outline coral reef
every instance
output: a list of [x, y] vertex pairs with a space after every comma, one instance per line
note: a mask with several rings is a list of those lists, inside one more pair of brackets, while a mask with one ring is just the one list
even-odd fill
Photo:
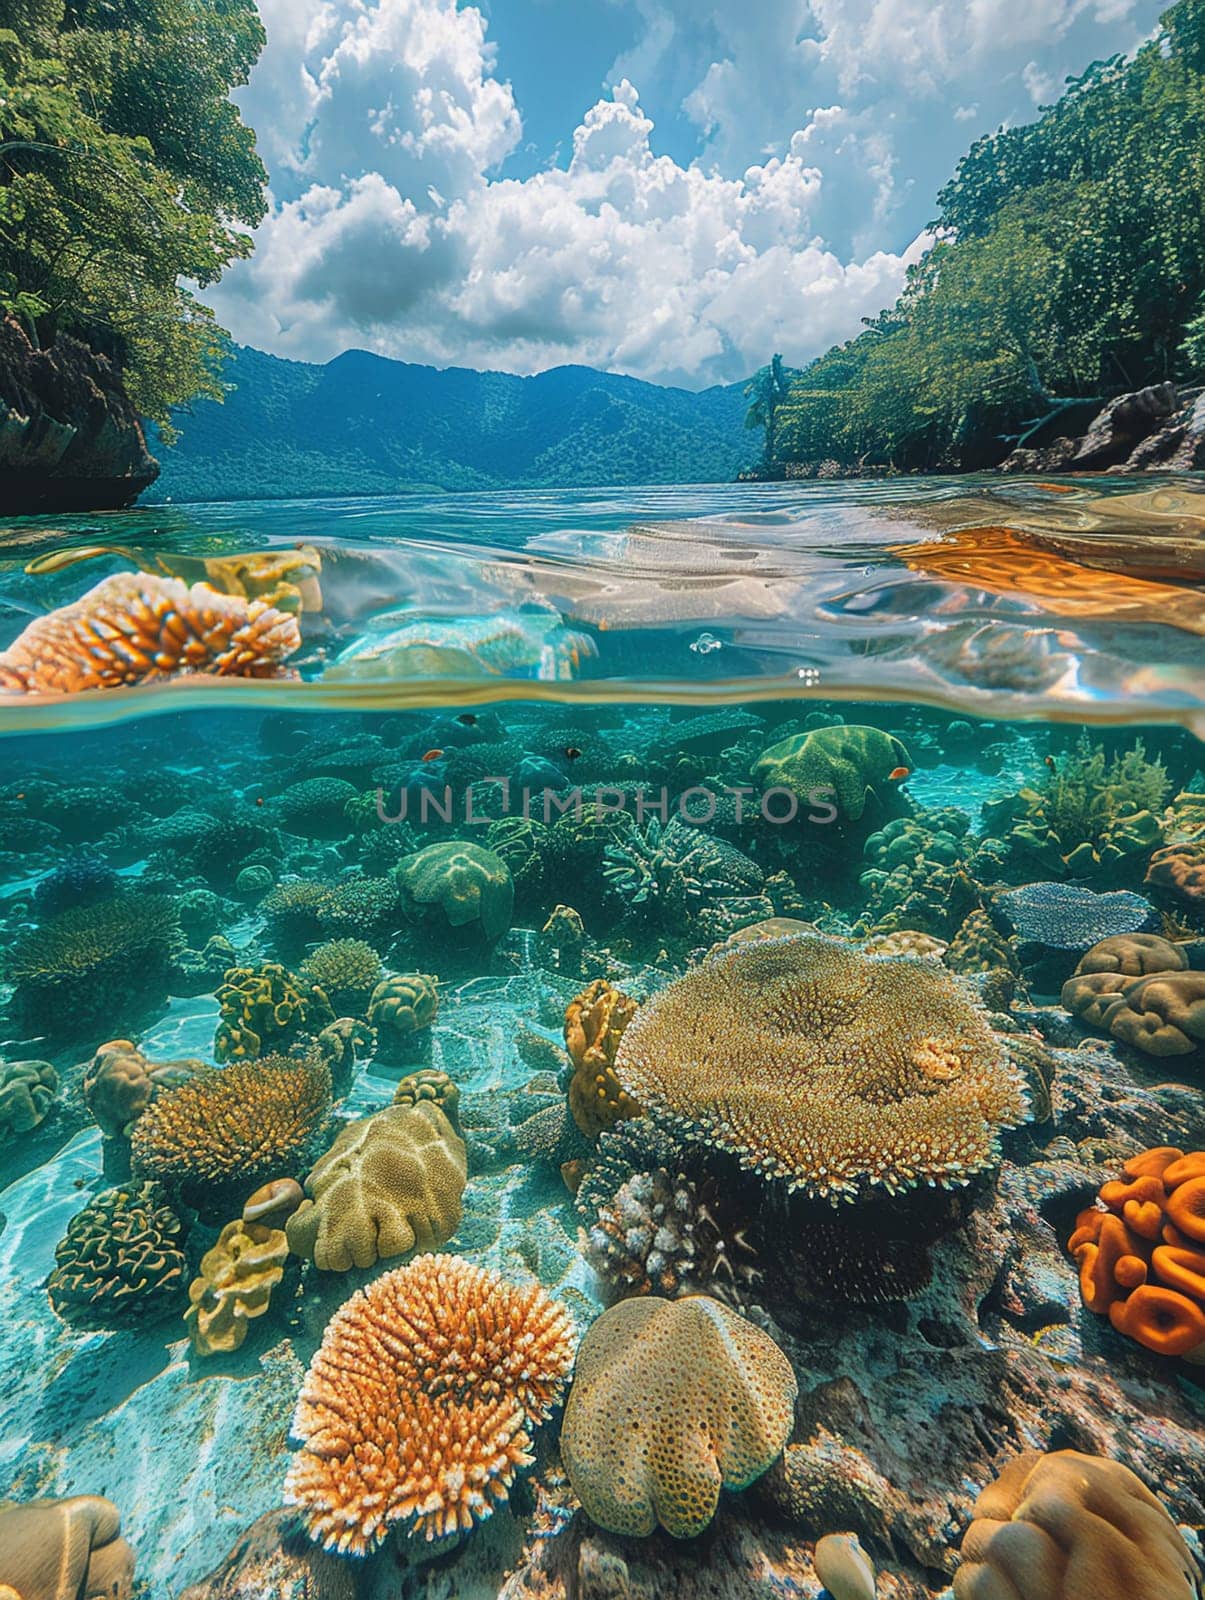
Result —
[[859, 822], [870, 803], [878, 810], [889, 802], [897, 791], [899, 769], [910, 770], [914, 762], [901, 740], [872, 726], [844, 724], [793, 734], [763, 751], [753, 766], [753, 780], [764, 791], [775, 786], [791, 791], [803, 807], [835, 803], [842, 822]]
[[340, 939], [323, 943], [307, 957], [301, 969], [303, 977], [325, 995], [337, 1016], [360, 1016], [365, 1013], [371, 995], [383, 976], [382, 964], [376, 949], [361, 939]]
[[232, 1221], [223, 1228], [215, 1244], [201, 1258], [199, 1275], [188, 1288], [189, 1306], [184, 1315], [194, 1352], [201, 1356], [232, 1352], [245, 1342], [249, 1321], [267, 1312], [273, 1290], [281, 1281], [289, 1249], [285, 1233], [279, 1228], [244, 1219]]
[[1115, 1462], [1069, 1449], [1045, 1454], [1031, 1450], [1014, 1459], [981, 1494], [962, 1544], [962, 1563], [953, 1582], [956, 1600], [1132, 1600], [1139, 1595], [1161, 1600], [1194, 1600], [1202, 1591], [1205, 1575], [1162, 1504], [1132, 1471]]
[[491, 851], [458, 839], [430, 845], [402, 859], [395, 870], [395, 879], [407, 917], [443, 934], [471, 940], [475, 936], [487, 945], [494, 945], [510, 927], [515, 890], [507, 865]]
[[603, 979], [597, 979], [571, 1001], [565, 1012], [564, 1039], [574, 1069], [568, 1092], [569, 1109], [577, 1126], [588, 1137], [594, 1137], [615, 1122], [641, 1114], [641, 1107], [616, 1079], [614, 1064], [622, 1033], [636, 1013], [636, 1002]]
[[529, 1463], [530, 1429], [548, 1417], [572, 1365], [572, 1330], [568, 1315], [537, 1283], [522, 1289], [459, 1258], [426, 1254], [359, 1291], [334, 1314], [306, 1377], [292, 1430], [302, 1446], [288, 1473], [285, 1500], [300, 1509], [311, 1537], [333, 1551], [367, 1554], [398, 1524], [431, 1539], [466, 1530], [504, 1502], [517, 1471]]
[[1123, 1166], [1124, 1180], [1112, 1180], [1101, 1187], [1098, 1206], [1080, 1212], [1068, 1248], [1079, 1264], [1081, 1296], [1089, 1311], [1108, 1315], [1115, 1329], [1158, 1353], [1205, 1363], [1205, 1150], [1187, 1154], [1173, 1147], [1158, 1147], [1131, 1158]]
[[409, 973], [385, 977], [372, 991], [367, 1010], [368, 1024], [376, 1030], [378, 1054], [384, 1062], [404, 1060], [413, 1047], [413, 1035], [429, 1027], [435, 1019], [439, 1006], [438, 979], [429, 974]]
[[18, 1061], [0, 1064], [0, 1144], [16, 1135], [30, 1132], [39, 1126], [50, 1112], [59, 1088], [59, 1076], [52, 1064], [42, 1061]]
[[872, 1185], [895, 1192], [919, 1184], [959, 1185], [997, 1162], [999, 1131], [1023, 1122], [1027, 1110], [1021, 1080], [969, 993], [936, 963], [866, 955], [834, 939], [806, 935], [787, 939], [748, 942], [713, 956], [640, 1007], [621, 1037], [614, 1068], [619, 1083], [653, 1114], [667, 1119], [687, 1137], [735, 1155], [744, 1166], [820, 1198], [853, 1198]]
[[221, 1012], [213, 1048], [218, 1062], [254, 1059], [266, 1051], [284, 1051], [303, 1038], [315, 1036], [336, 1017], [323, 990], [312, 980], [298, 976], [275, 962], [256, 967], [234, 967], [229, 969], [216, 993]]
[[46, 1285], [54, 1311], [66, 1321], [84, 1328], [127, 1326], [154, 1319], [175, 1308], [183, 1297], [187, 1267], [183, 1246], [188, 1231], [162, 1186], [151, 1181], [103, 1191], [73, 1217], [55, 1252], [56, 1265]]
[[416, 1104], [394, 1106], [346, 1126], [306, 1180], [307, 1198], [289, 1219], [286, 1228], [290, 1249], [325, 1271], [342, 1272], [419, 1250], [433, 1250], [449, 1240], [460, 1224], [467, 1171], [465, 1144], [436, 1100], [419, 1099]]
[[198, 1059], [187, 1059], [158, 1063], [152, 1062], [130, 1040], [114, 1040], [100, 1045], [85, 1070], [82, 1085], [85, 1105], [107, 1139], [128, 1139], [134, 1125], [158, 1092], [179, 1087], [205, 1065]]
[[135, 1589], [135, 1553], [122, 1534], [121, 1514], [114, 1502], [97, 1495], [81, 1495], [63, 1499], [38, 1499], [22, 1503], [0, 1502], [0, 1582], [21, 1600], [133, 1600]]
[[651, 1297], [624, 1301], [604, 1312], [589, 1328], [580, 1348], [561, 1433], [562, 1458], [574, 1489], [589, 1517], [605, 1530], [630, 1536], [648, 1535], [659, 1525], [679, 1538], [700, 1534], [714, 1516], [721, 1488], [743, 1489], [767, 1470], [784, 1447], [793, 1425], [797, 1383], [788, 1359], [768, 1335], [707, 1295], [672, 1301]]

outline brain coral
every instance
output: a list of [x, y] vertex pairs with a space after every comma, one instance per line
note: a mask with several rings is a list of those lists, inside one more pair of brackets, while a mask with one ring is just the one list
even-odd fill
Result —
[[189, 1306], [185, 1316], [194, 1350], [202, 1356], [233, 1351], [245, 1342], [248, 1321], [263, 1315], [268, 1309], [272, 1291], [281, 1280], [289, 1249], [284, 1231], [258, 1223], [237, 1220], [225, 1225], [213, 1247], [201, 1258], [199, 1275], [189, 1287]]
[[616, 1079], [613, 1065], [623, 1032], [637, 1011], [636, 1001], [602, 979], [597, 979], [571, 1001], [565, 1012], [564, 1039], [575, 1070], [567, 1092], [570, 1109], [577, 1127], [591, 1139], [617, 1121], [641, 1115], [641, 1107]]
[[589, 1517], [608, 1531], [628, 1536], [648, 1536], [659, 1524], [677, 1538], [700, 1534], [714, 1516], [721, 1487], [740, 1490], [764, 1473], [781, 1453], [792, 1430], [797, 1386], [790, 1362], [768, 1335], [708, 1295], [697, 1295], [670, 1302], [653, 1296], [622, 1301], [597, 1318], [582, 1342], [561, 1432], [562, 1457], [573, 1487]]
[[30, 1132], [42, 1122], [50, 1110], [59, 1086], [58, 1074], [50, 1063], [39, 1061], [19, 1061], [0, 1065], [0, 1142], [16, 1134]]
[[345, 812], [348, 802], [357, 799], [359, 792], [353, 784], [337, 777], [321, 776], [304, 779], [289, 786], [272, 800], [272, 811], [279, 824], [289, 832], [309, 838], [344, 839], [351, 830], [351, 823]]
[[307, 1374], [292, 1429], [302, 1446], [287, 1476], [285, 1501], [300, 1508], [312, 1538], [341, 1553], [367, 1554], [399, 1523], [433, 1540], [472, 1527], [504, 1501], [517, 1470], [529, 1463], [530, 1427], [544, 1420], [556, 1403], [572, 1363], [573, 1341], [569, 1314], [537, 1284], [519, 1288], [457, 1257], [426, 1255], [362, 1288], [334, 1314]]
[[429, 922], [453, 930], [477, 931], [487, 944], [494, 944], [509, 929], [514, 899], [514, 887], [508, 867], [496, 854], [472, 843], [452, 840], [430, 845], [402, 860], [395, 870], [395, 879], [402, 896], [404, 908], [411, 920]]
[[0, 1592], [23, 1600], [133, 1600], [135, 1571], [135, 1553], [122, 1535], [120, 1511], [112, 1501], [99, 1496], [83, 1495], [62, 1499], [40, 1499], [22, 1503], [0, 1502], [0, 1552], [3, 1558]]
[[1100, 1190], [1098, 1206], [1080, 1212], [1068, 1248], [1079, 1264], [1081, 1296], [1090, 1311], [1108, 1315], [1114, 1327], [1157, 1353], [1205, 1363], [1205, 1150], [1186, 1154], [1172, 1147], [1159, 1147], [1132, 1158], [1123, 1167], [1124, 1179], [1106, 1183]]
[[55, 1313], [79, 1327], [96, 1328], [127, 1325], [152, 1319], [170, 1309], [182, 1298], [187, 1263], [182, 1248], [187, 1229], [170, 1204], [165, 1190], [153, 1181], [135, 1185], [103, 1191], [73, 1217], [55, 1252], [56, 1265], [46, 1285]]
[[224, 1069], [205, 1069], [179, 1087], [159, 1094], [138, 1120], [131, 1136], [134, 1170], [185, 1187], [239, 1182], [245, 1185], [303, 1168], [308, 1147], [327, 1119], [331, 1098], [330, 1068], [319, 1058], [295, 1059], [269, 1055], [253, 1062], [236, 1062]]
[[623, 1033], [615, 1060], [616, 1078], [649, 1110], [692, 1139], [735, 1154], [743, 1166], [823, 1198], [853, 1198], [869, 1184], [898, 1191], [920, 1184], [959, 1185], [996, 1162], [998, 1131], [1025, 1120], [1023, 1080], [962, 982], [935, 963], [865, 955], [850, 945], [817, 934], [740, 944], [710, 957], [643, 1005]]
[[385, 977], [373, 990], [368, 1006], [367, 1019], [378, 1035], [378, 1051], [382, 1060], [387, 1061], [406, 1051], [407, 1042], [412, 1034], [430, 1026], [437, 1014], [439, 1004], [438, 979], [430, 974], [412, 973]]
[[58, 693], [130, 685], [166, 676], [198, 672], [224, 676], [263, 678], [279, 675], [282, 662], [301, 645], [297, 620], [258, 601], [220, 594], [201, 582], [189, 587], [182, 580], [139, 573], [110, 575], [78, 600], [33, 621], [0, 656], [0, 692]]
[[383, 970], [380, 957], [374, 948], [364, 941], [355, 939], [331, 940], [321, 945], [308, 956], [302, 967], [303, 976], [324, 993], [338, 1016], [362, 1015], [372, 992], [381, 979]]
[[1205, 973], [1189, 969], [1184, 947], [1157, 936], [1137, 934], [1103, 940], [1086, 953], [1061, 991], [1061, 1005], [1088, 1025], [1108, 1031], [1122, 1041], [1157, 1057], [1193, 1054], [1205, 1046]]
[[853, 724], [821, 728], [790, 736], [764, 751], [753, 766], [753, 780], [763, 788], [784, 787], [797, 796], [802, 804], [810, 804], [809, 795], [824, 788], [844, 820], [859, 821], [871, 797], [881, 802], [893, 793], [893, 773], [900, 768], [911, 769], [913, 762], [905, 746], [895, 737], [873, 727]]
[[178, 1087], [205, 1065], [199, 1060], [185, 1059], [157, 1064], [151, 1061], [129, 1040], [114, 1040], [101, 1045], [86, 1068], [83, 1081], [83, 1094], [88, 1109], [106, 1138], [128, 1138], [133, 1124], [161, 1089]]
[[1198, 1600], [1205, 1577], [1164, 1507], [1132, 1471], [1114, 1461], [1067, 1450], [1044, 1454], [1030, 1451], [1013, 1460], [976, 1501], [975, 1516], [962, 1543], [962, 1563], [954, 1579], [955, 1600], [1139, 1600]]
[[438, 1247], [453, 1236], [462, 1218], [461, 1200], [467, 1176], [466, 1147], [437, 1103], [424, 1099], [413, 1105], [394, 1106], [346, 1126], [306, 1180], [308, 1198], [287, 1221], [288, 1244], [294, 1253], [312, 1259], [321, 1270], [340, 1271], [371, 1266], [378, 1260]]
[[1196, 906], [1205, 903], [1205, 837], [1174, 843], [1154, 852], [1151, 858], [1145, 879], [1146, 883], [1164, 891], [1172, 898]]
[[295, 974], [275, 962], [255, 967], [235, 967], [228, 969], [216, 995], [221, 1009], [215, 1040], [215, 1055], [219, 1061], [247, 1059], [259, 1056], [265, 1047], [285, 1048], [303, 1034], [316, 1035], [335, 1018], [326, 995], [317, 984]]

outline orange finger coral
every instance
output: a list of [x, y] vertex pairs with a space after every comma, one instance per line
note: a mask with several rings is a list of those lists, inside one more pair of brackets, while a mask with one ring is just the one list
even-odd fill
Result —
[[571, 1001], [565, 1012], [564, 1040], [575, 1069], [568, 1090], [569, 1107], [574, 1120], [581, 1132], [592, 1138], [617, 1121], [641, 1115], [640, 1105], [622, 1087], [614, 1074], [614, 1063], [622, 1032], [636, 1012], [636, 1002], [602, 979], [597, 979]]
[[292, 1430], [302, 1446], [286, 1478], [285, 1503], [298, 1507], [311, 1537], [331, 1550], [354, 1555], [370, 1554], [398, 1523], [430, 1539], [449, 1536], [487, 1518], [506, 1498], [517, 1471], [530, 1463], [530, 1428], [550, 1415], [573, 1363], [573, 1332], [568, 1313], [537, 1284], [519, 1287], [458, 1257], [425, 1254], [358, 1291], [332, 1318], [306, 1376]]
[[1081, 1294], [1087, 1309], [1109, 1317], [1115, 1329], [1157, 1353], [1205, 1363], [1205, 1151], [1186, 1154], [1173, 1147], [1158, 1147], [1130, 1159], [1123, 1168], [1124, 1178], [1103, 1185], [1097, 1205], [1080, 1213], [1068, 1247], [1079, 1265]]
[[301, 646], [297, 619], [260, 602], [221, 594], [203, 584], [128, 572], [106, 578], [78, 600], [33, 621], [0, 656], [0, 693], [58, 693], [126, 686], [165, 677], [193, 673], [261, 678], [279, 675], [282, 662]]
[[742, 944], [714, 955], [642, 1005], [620, 1039], [614, 1071], [622, 1087], [687, 1138], [736, 1155], [744, 1167], [831, 1201], [856, 1198], [870, 1185], [897, 1192], [922, 1184], [959, 1185], [996, 1163], [999, 1130], [1022, 1123], [1028, 1113], [1022, 1077], [964, 982], [934, 962], [867, 955], [849, 944], [816, 934]]

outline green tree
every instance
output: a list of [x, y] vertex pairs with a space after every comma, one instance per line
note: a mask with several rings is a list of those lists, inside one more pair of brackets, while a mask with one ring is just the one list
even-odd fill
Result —
[[747, 429], [761, 428], [764, 432], [764, 462], [768, 465], [773, 462], [775, 454], [775, 440], [778, 410], [789, 394], [793, 372], [785, 366], [781, 354], [774, 354], [770, 362], [757, 371], [744, 390], [745, 397], [751, 401], [744, 421]]
[[254, 0], [7, 0], [3, 13], [14, 25], [0, 31], [0, 310], [18, 316], [37, 343], [50, 344], [58, 333], [72, 333], [111, 355], [121, 368], [130, 397], [143, 413], [166, 425], [170, 410], [199, 394], [222, 398], [218, 374], [227, 339], [195, 292], [214, 283], [228, 264], [251, 250], [248, 233], [264, 216], [266, 171], [228, 93], [246, 80], [265, 40]]

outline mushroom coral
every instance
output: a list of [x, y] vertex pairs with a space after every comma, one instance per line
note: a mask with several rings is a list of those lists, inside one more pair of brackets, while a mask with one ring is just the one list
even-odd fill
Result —
[[642, 1114], [639, 1104], [622, 1087], [615, 1076], [614, 1063], [622, 1033], [636, 1012], [636, 1002], [603, 979], [597, 979], [571, 1001], [565, 1012], [564, 1038], [574, 1069], [568, 1092], [569, 1109], [579, 1130], [592, 1139], [615, 1122]]
[[1124, 1178], [1106, 1183], [1099, 1192], [1099, 1205], [1080, 1212], [1067, 1247], [1079, 1265], [1081, 1295], [1087, 1309], [1109, 1317], [1115, 1329], [1158, 1353], [1205, 1364], [1205, 1150], [1187, 1154], [1173, 1147], [1157, 1147], [1132, 1158], [1123, 1167]]
[[314, 1261], [320, 1270], [342, 1272], [421, 1249], [431, 1250], [447, 1242], [460, 1224], [467, 1167], [465, 1144], [436, 1100], [419, 1098], [418, 1103], [397, 1105], [346, 1126], [311, 1172], [305, 1186], [308, 1197], [288, 1220], [286, 1230], [291, 1251]]
[[1067, 1450], [1045, 1454], [1030, 1451], [1013, 1460], [980, 1495], [962, 1545], [962, 1563], [953, 1579], [955, 1600], [1157, 1600], [1198, 1600], [1205, 1577], [1164, 1507], [1133, 1472], [1115, 1461]]
[[108, 576], [75, 602], [34, 620], [0, 656], [0, 693], [56, 693], [113, 688], [189, 673], [262, 678], [280, 675], [283, 661], [301, 645], [297, 620], [260, 602], [220, 594], [201, 582], [190, 587], [182, 581], [138, 572]]
[[852, 946], [820, 935], [802, 935], [723, 948], [641, 1006], [620, 1039], [614, 1070], [621, 1087], [686, 1138], [735, 1155], [743, 1166], [835, 1203], [878, 1185], [894, 1193], [917, 1185], [961, 1185], [996, 1162], [999, 1130], [1021, 1123], [1027, 1114], [1023, 1080], [966, 984], [934, 962], [867, 955]]
[[708, 1295], [695, 1295], [672, 1301], [651, 1296], [621, 1301], [594, 1321], [582, 1342], [561, 1432], [562, 1455], [571, 1483], [589, 1517], [605, 1530], [626, 1536], [649, 1536], [659, 1525], [679, 1539], [698, 1535], [714, 1517], [721, 1487], [740, 1490], [763, 1474], [781, 1453], [792, 1430], [797, 1384], [790, 1363], [769, 1335]]
[[515, 1287], [495, 1273], [448, 1255], [423, 1255], [356, 1292], [333, 1316], [305, 1379], [292, 1429], [301, 1446], [286, 1479], [285, 1502], [299, 1508], [311, 1537], [328, 1549], [352, 1555], [368, 1554], [400, 1523], [431, 1540], [469, 1529], [504, 1501], [517, 1471], [530, 1463], [530, 1428], [550, 1415], [573, 1363], [573, 1329], [567, 1312], [537, 1284]]
[[438, 978], [421, 973], [390, 974], [375, 985], [368, 1003], [367, 1016], [368, 1024], [377, 1031], [377, 1054], [386, 1064], [404, 1054], [411, 1035], [431, 1025], [437, 1015], [439, 1006]]
[[0, 1501], [0, 1596], [6, 1586], [22, 1600], [133, 1600], [136, 1556], [122, 1534], [120, 1513], [115, 1503], [101, 1496], [81, 1495], [62, 1499], [39, 1499], [21, 1503]]

